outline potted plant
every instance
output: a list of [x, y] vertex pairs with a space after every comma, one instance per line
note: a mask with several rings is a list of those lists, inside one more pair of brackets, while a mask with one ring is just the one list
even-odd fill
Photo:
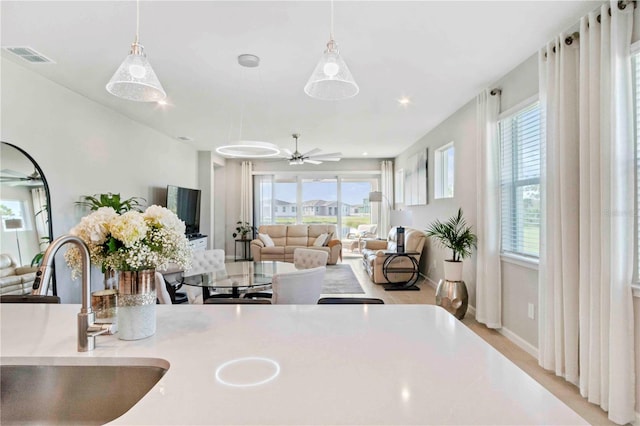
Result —
[[471, 227], [467, 225], [463, 215], [463, 210], [459, 208], [457, 214], [444, 223], [437, 220], [430, 225], [426, 232], [428, 237], [433, 237], [437, 243], [441, 246], [452, 250], [452, 258], [444, 260], [444, 276], [446, 281], [462, 281], [462, 260], [466, 257], [470, 256], [472, 248], [475, 248], [477, 244], [477, 236], [472, 232]]
[[241, 240], [247, 240], [247, 235], [251, 232], [253, 237], [253, 232], [255, 232], [255, 227], [251, 226], [248, 222], [238, 221], [235, 230], [236, 231], [232, 234], [234, 239], [235, 238], [239, 235]]
[[95, 211], [102, 207], [110, 207], [120, 214], [132, 210], [137, 211], [141, 211], [140, 208], [146, 200], [140, 197], [134, 197], [127, 199], [121, 199], [120, 194], [108, 193], [102, 194], [95, 194], [92, 196], [82, 196], [82, 201], [76, 202], [77, 205], [88, 207], [91, 211]]

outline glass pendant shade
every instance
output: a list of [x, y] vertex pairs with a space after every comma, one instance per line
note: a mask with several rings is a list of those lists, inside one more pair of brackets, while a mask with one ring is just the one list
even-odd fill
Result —
[[304, 88], [305, 93], [313, 98], [324, 100], [337, 100], [350, 98], [355, 96], [359, 93], [359, 88], [354, 79], [345, 62], [340, 56], [335, 42], [331, 39], [327, 45], [327, 49], [318, 63]]
[[143, 102], [156, 102], [164, 99], [166, 94], [156, 75], [147, 59], [142, 46], [133, 42], [131, 52], [122, 63], [106, 86], [106, 90], [110, 93], [118, 97], [129, 100]]

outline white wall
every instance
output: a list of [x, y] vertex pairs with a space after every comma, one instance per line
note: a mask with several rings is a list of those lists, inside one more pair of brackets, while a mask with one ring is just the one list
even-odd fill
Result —
[[[55, 237], [64, 234], [77, 223], [84, 213], [74, 205], [81, 195], [118, 191], [124, 197], [140, 196], [146, 198], [149, 203], [164, 203], [167, 184], [191, 187], [197, 186], [197, 154], [194, 148], [129, 119], [118, 113], [48, 80], [10, 61], [2, 59], [1, 139], [21, 147], [35, 159], [43, 170], [50, 187], [53, 231]], [[56, 260], [59, 294], [65, 303], [80, 302], [79, 280], [70, 282], [68, 270], [61, 255]], [[103, 287], [99, 275], [96, 271], [93, 275], [95, 290]]]

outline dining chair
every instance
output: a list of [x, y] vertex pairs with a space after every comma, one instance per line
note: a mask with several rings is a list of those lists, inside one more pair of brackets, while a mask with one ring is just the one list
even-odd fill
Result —
[[234, 298], [210, 298], [205, 300], [204, 304], [268, 304], [268, 305], [272, 304], [271, 300], [267, 299]]
[[309, 269], [327, 265], [328, 253], [324, 251], [311, 249], [297, 248], [294, 252], [294, 266], [298, 269]]
[[384, 301], [382, 299], [374, 298], [352, 297], [325, 297], [318, 300], [318, 304], [384, 304]]
[[321, 266], [315, 268], [300, 270], [292, 272], [279, 274], [274, 274], [272, 278], [272, 290], [273, 294], [272, 299], [272, 304], [317, 304], [321, 294], [326, 270], [326, 266]]
[[172, 304], [172, 302], [167, 286], [168, 285], [163, 276], [161, 272], [155, 271], [155, 283], [156, 293], [157, 299], [159, 304]]
[[[191, 265], [191, 267], [183, 272], [183, 277], [189, 277], [215, 271], [222, 270], [225, 268], [225, 252], [221, 249], [211, 249], [209, 250], [205, 250], [193, 251]], [[202, 304], [203, 302], [202, 290], [203, 291], [209, 291], [209, 289], [204, 287], [200, 288], [193, 286], [185, 285], [185, 289], [190, 304]], [[210, 295], [220, 297], [225, 295]]]

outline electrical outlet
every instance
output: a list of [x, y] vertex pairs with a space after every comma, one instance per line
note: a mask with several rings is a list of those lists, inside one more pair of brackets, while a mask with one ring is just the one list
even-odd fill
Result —
[[532, 320], [536, 319], [535, 318], [535, 310], [534, 305], [533, 303], [529, 303], [528, 306], [528, 318]]

